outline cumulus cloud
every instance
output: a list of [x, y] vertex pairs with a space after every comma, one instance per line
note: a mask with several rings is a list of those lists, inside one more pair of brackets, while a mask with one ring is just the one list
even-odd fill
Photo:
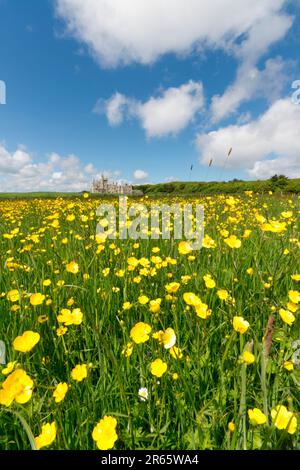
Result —
[[110, 125], [116, 125], [122, 123], [125, 115], [132, 118], [133, 117], [139, 120], [141, 127], [145, 130], [147, 137], [162, 137], [166, 135], [175, 135], [181, 131], [193, 120], [195, 116], [204, 106], [203, 84], [191, 80], [179, 87], [171, 87], [163, 91], [160, 96], [152, 97], [144, 103], [128, 97], [119, 93], [115, 93], [112, 97], [104, 102], [104, 106], [99, 109], [99, 100], [95, 107], [100, 112], [105, 112]]
[[267, 179], [271, 177], [276, 174], [281, 175], [285, 175], [292, 178], [300, 178], [300, 170], [299, 157], [292, 156], [290, 157], [285, 157], [272, 159], [264, 161], [259, 161], [255, 163], [252, 169], [248, 172], [251, 177], [258, 179]]
[[300, 132], [300, 106], [294, 104], [290, 98], [276, 100], [258, 119], [242, 125], [232, 125], [204, 134], [198, 134], [196, 144], [201, 155], [202, 162], [207, 164], [212, 157], [215, 165], [219, 166], [223, 165], [229, 148], [233, 147], [232, 153], [226, 163], [228, 169], [245, 169], [251, 177], [266, 178], [271, 176], [275, 173], [283, 173], [291, 177], [300, 177], [300, 142], [299, 138]]
[[[74, 155], [63, 157], [56, 153], [49, 155], [45, 162], [35, 162], [32, 156], [21, 147], [13, 152], [8, 151], [3, 144], [0, 144], [0, 185], [2, 191], [22, 192], [23, 191], [80, 191], [90, 189], [92, 177], [100, 177], [100, 171], [95, 169], [91, 163], [84, 165], [78, 157]], [[106, 170], [105, 174], [110, 177], [114, 177], [119, 176], [119, 172], [107, 172]]]
[[149, 174], [143, 170], [135, 170], [134, 174], [134, 178], [137, 180], [146, 180], [144, 179], [148, 178]]
[[144, 129], [148, 137], [161, 137], [170, 134], [176, 134], [182, 130], [192, 121], [194, 117], [204, 106], [204, 101], [203, 88], [201, 83], [197, 83], [193, 81], [189, 82], [177, 88], [172, 87], [164, 91], [163, 96], [155, 98], [153, 97], [143, 104], [139, 103], [136, 107], [136, 113], [139, 118]]
[[32, 160], [31, 156], [24, 150], [20, 148], [16, 150], [16, 151], [12, 153], [8, 152], [4, 146], [0, 144], [0, 173], [7, 174], [15, 174], [19, 172], [23, 167], [29, 165]]
[[111, 67], [133, 63], [151, 64], [162, 55], [168, 53], [182, 54], [190, 52], [194, 49], [210, 47], [221, 48], [242, 56], [256, 56], [264, 52], [269, 45], [282, 36], [291, 24], [291, 20], [282, 10], [287, 0], [211, 0], [207, 2], [193, 0], [137, 0], [56, 0], [56, 11], [58, 16], [63, 19], [68, 33], [87, 46], [92, 55], [102, 66]]
[[126, 108], [130, 107], [131, 101], [124, 95], [118, 92], [116, 92], [111, 98], [107, 100], [99, 99], [94, 107], [93, 112], [100, 115], [102, 114], [106, 114], [108, 121], [111, 126], [116, 126], [122, 123], [124, 118], [124, 113], [126, 112]]
[[269, 102], [274, 101], [280, 97], [282, 90], [288, 79], [287, 73], [290, 64], [280, 58], [266, 60], [265, 67], [261, 70], [253, 66], [247, 62], [243, 63], [238, 70], [236, 79], [234, 83], [230, 85], [222, 96], [217, 95], [213, 97], [211, 107], [212, 118], [214, 123], [235, 113], [241, 104], [254, 98], [263, 97], [267, 98]]
[[222, 96], [216, 95], [212, 100], [211, 112], [213, 121], [217, 122], [236, 112], [241, 104], [252, 99], [252, 98], [261, 96], [266, 98], [270, 101], [275, 99], [279, 96], [287, 78], [287, 72], [290, 64], [279, 58], [266, 61], [264, 70], [259, 70], [256, 66], [257, 62], [268, 50], [270, 46], [284, 37], [291, 26], [293, 22], [293, 18], [284, 14], [280, 14], [278, 8], [285, 2], [273, 2], [274, 9], [270, 10], [268, 14], [252, 24], [247, 33], [245, 38], [241, 43], [232, 45], [232, 52], [240, 62], [237, 72], [235, 80], [225, 91]]

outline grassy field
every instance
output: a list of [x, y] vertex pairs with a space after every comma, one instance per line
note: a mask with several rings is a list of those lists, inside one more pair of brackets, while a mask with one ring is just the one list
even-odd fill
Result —
[[[178, 240], [105, 240], [95, 236], [99, 201], [91, 198], [57, 199], [36, 198], [0, 201], [0, 254], [1, 266], [0, 289], [0, 338], [2, 342], [0, 373], [0, 449], [160, 449], [299, 449], [299, 359], [299, 329], [300, 282], [299, 197], [250, 194], [201, 196], [205, 209], [205, 239], [200, 251], [191, 251], [189, 243]], [[160, 202], [185, 204], [185, 199], [174, 197], [161, 198]], [[140, 201], [150, 206], [152, 197], [141, 197]], [[3, 342], [6, 347], [6, 361], [3, 352]]]
[[69, 198], [77, 197], [81, 196], [77, 193], [73, 193], [51, 192], [29, 192], [25, 193], [11, 192], [6, 192], [4, 193], [0, 193], [0, 199], [36, 199], [34, 198], [41, 199], [51, 199], [60, 197]]

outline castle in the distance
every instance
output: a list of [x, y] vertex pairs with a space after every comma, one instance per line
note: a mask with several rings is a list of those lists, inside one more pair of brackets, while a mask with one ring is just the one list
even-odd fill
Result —
[[91, 191], [92, 193], [111, 194], [133, 194], [133, 186], [127, 183], [111, 182], [103, 175], [101, 175], [101, 178], [93, 181]]

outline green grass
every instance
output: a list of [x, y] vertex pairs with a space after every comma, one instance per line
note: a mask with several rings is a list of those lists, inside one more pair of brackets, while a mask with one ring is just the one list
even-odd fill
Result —
[[[226, 202], [226, 197], [202, 198], [206, 215], [206, 233], [216, 241], [216, 249], [203, 248], [194, 253], [194, 260], [179, 253], [177, 240], [140, 240], [138, 247], [133, 240], [106, 242], [104, 250], [97, 253], [95, 211], [99, 202], [92, 199], [45, 199], [0, 201], [0, 250], [1, 266], [0, 289], [0, 338], [7, 346], [7, 361], [16, 361], [35, 382], [31, 400], [23, 405], [14, 402], [9, 408], [0, 405], [0, 450], [31, 449], [28, 436], [18, 417], [7, 409], [19, 413], [35, 437], [39, 434], [43, 424], [55, 421], [58, 434], [49, 449], [97, 449], [92, 437], [93, 428], [104, 415], [116, 416], [118, 438], [115, 448], [123, 449], [299, 449], [299, 431], [292, 435], [275, 427], [270, 414], [276, 405], [284, 405], [299, 417], [299, 365], [290, 373], [282, 365], [293, 356], [293, 341], [299, 339], [299, 312], [292, 327], [281, 321], [278, 311], [286, 306], [289, 290], [299, 290], [299, 285], [290, 276], [300, 272], [299, 243], [299, 201], [298, 197], [262, 196], [236, 196], [236, 203], [231, 209]], [[155, 339], [134, 346], [131, 357], [125, 358], [121, 351], [130, 341], [130, 329], [139, 321], [148, 322], [154, 332], [172, 327], [177, 335], [176, 345], [182, 349], [183, 359], [176, 359]], [[60, 326], [56, 317], [71, 297], [83, 313], [83, 323], [69, 327], [66, 335], [58, 337], [55, 330]], [[254, 213], [282, 220], [282, 211], [294, 212], [283, 233], [263, 232]], [[38, 331], [41, 337], [40, 342], [28, 353], [16, 352], [11, 342], [26, 330]], [[197, 316], [193, 306], [189, 310], [183, 299], [184, 292], [194, 292], [213, 311], [206, 320]], [[270, 356], [263, 362], [263, 337], [271, 314], [275, 318]], [[267, 411], [269, 425], [252, 426], [249, 421], [247, 410], [254, 407]], [[151, 299], [162, 298], [161, 311], [156, 314], [150, 312], [148, 306], [139, 304], [138, 298], [142, 293]], [[150, 363], [159, 357], [169, 365], [167, 371], [159, 380], [150, 373]], [[56, 405], [51, 394], [58, 382], [68, 382], [70, 388], [64, 400]], [[75, 364], [89, 364], [88, 377], [81, 382], [72, 381], [70, 374]], [[232, 320], [235, 315], [244, 317], [251, 325], [243, 336], [233, 330]], [[230, 249], [220, 231], [225, 229], [238, 236], [242, 243], [241, 249]], [[149, 270], [140, 272], [141, 266], [129, 271], [127, 259], [132, 257], [149, 259]], [[238, 359], [249, 343], [253, 344], [254, 364], [245, 367]], [[33, 307], [28, 300], [35, 291], [47, 296], [43, 305]], [[167, 298], [165, 285], [173, 281], [181, 284], [178, 291]], [[21, 295], [20, 302], [8, 302], [7, 293], [16, 288]], [[80, 268], [78, 275], [67, 272], [65, 264], [75, 260]], [[207, 289], [202, 277], [210, 273], [216, 282], [216, 288]], [[226, 302], [219, 299], [217, 289], [226, 289], [234, 300]], [[146, 403], [138, 399], [138, 389], [146, 386], [150, 396]], [[58, 216], [59, 227], [54, 227], [49, 216]], [[132, 302], [131, 310], [122, 311], [124, 301]], [[253, 230], [248, 240], [242, 237], [245, 229]], [[235, 423], [235, 431], [230, 433], [227, 426], [230, 421]], [[48, 315], [45, 324], [38, 321], [39, 315]], [[67, 214], [75, 214], [75, 221], [66, 221]], [[250, 266], [254, 269], [253, 277], [245, 272]], [[44, 279], [51, 279], [51, 286], [43, 286]], [[162, 202], [171, 203], [178, 199], [165, 198]], [[160, 253], [152, 254], [153, 247], [159, 247]], [[142, 278], [140, 284], [133, 281], [138, 275]], [[151, 259], [152, 255], [161, 257], [162, 261]], [[13, 305], [19, 305], [19, 310], [12, 311]], [[0, 386], [6, 378], [2, 374]]]
[[32, 199], [36, 198], [40, 199], [41, 198], [48, 199], [61, 197], [66, 198], [78, 197], [80, 193], [76, 193], [68, 192], [67, 193], [61, 192], [28, 192], [24, 193], [20, 192], [21, 193], [15, 192], [6, 192], [4, 193], [0, 193], [0, 199]]

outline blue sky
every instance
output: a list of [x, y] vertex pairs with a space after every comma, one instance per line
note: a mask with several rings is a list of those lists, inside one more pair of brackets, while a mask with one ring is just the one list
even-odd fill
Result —
[[[300, 42], [299, 1], [269, 0], [213, 0], [200, 2], [196, 0], [165, 0], [164, 5], [159, 0], [26, 0], [0, 0], [0, 80], [6, 83], [6, 104], [0, 104], [0, 185], [2, 191], [45, 190], [87, 190], [93, 177], [105, 172], [112, 178], [138, 183], [177, 180], [226, 180], [236, 178], [252, 179], [267, 178], [277, 173], [300, 177], [300, 107], [292, 96], [292, 83], [300, 78], [299, 47]], [[232, 146], [232, 155], [226, 160], [226, 154]]]

